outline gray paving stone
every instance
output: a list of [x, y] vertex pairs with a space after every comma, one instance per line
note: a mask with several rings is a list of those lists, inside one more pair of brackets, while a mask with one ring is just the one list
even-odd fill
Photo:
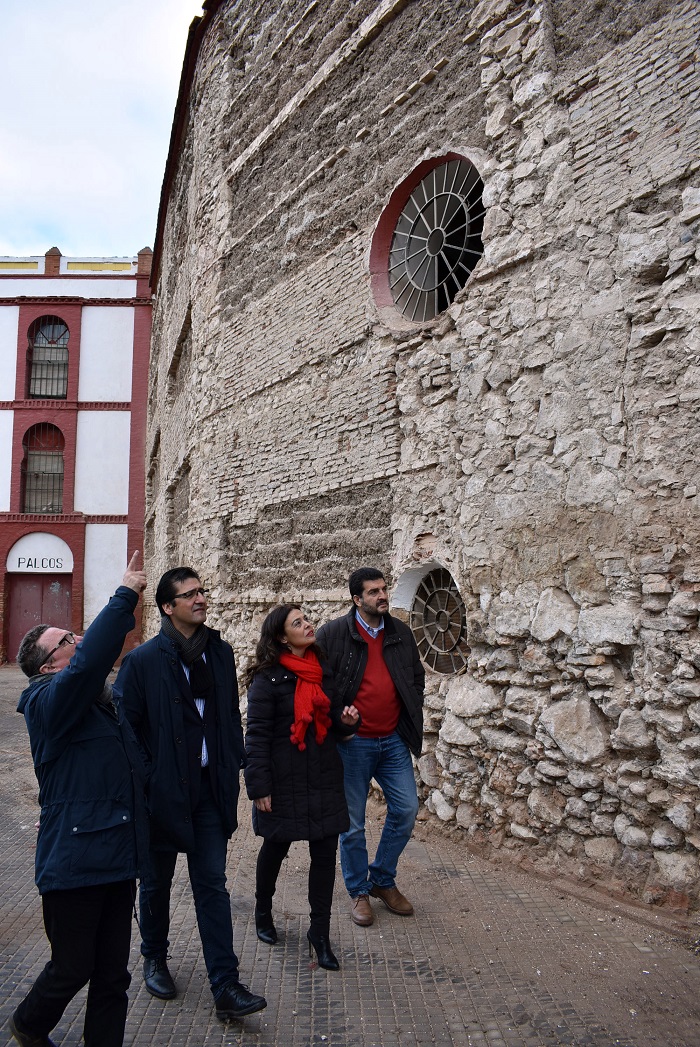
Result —
[[[310, 1047], [655, 1047], [696, 1047], [700, 1040], [700, 963], [679, 931], [649, 910], [634, 910], [602, 898], [594, 906], [556, 883], [545, 883], [508, 868], [495, 868], [428, 826], [420, 825], [401, 862], [400, 886], [416, 905], [415, 918], [397, 918], [375, 902], [376, 923], [366, 930], [352, 924], [339, 871], [331, 937], [342, 967], [339, 972], [324, 972], [308, 957], [306, 885], [308, 857], [305, 845], [294, 845], [283, 867], [274, 911], [281, 943], [271, 949], [256, 940], [253, 915], [253, 880], [258, 844], [250, 829], [248, 801], [241, 801], [241, 827], [231, 842], [228, 867], [235, 935], [244, 981], [267, 996], [268, 1009], [241, 1022], [221, 1023], [215, 1017], [203, 965], [184, 859], [179, 859], [173, 898], [170, 967], [179, 988], [178, 999], [165, 1003], [152, 998], [142, 986], [136, 930], [132, 952], [133, 977], [125, 1046], [160, 1044], [175, 1047]], [[36, 789], [23, 720], [14, 710], [23, 679], [15, 668], [0, 668], [0, 874], [3, 898], [0, 931], [0, 1043], [11, 1043], [5, 1022], [46, 961], [47, 951], [33, 877]], [[58, 1044], [75, 1047], [81, 1042], [83, 994], [71, 1006], [53, 1036]], [[376, 840], [380, 822], [372, 817], [369, 834]]]

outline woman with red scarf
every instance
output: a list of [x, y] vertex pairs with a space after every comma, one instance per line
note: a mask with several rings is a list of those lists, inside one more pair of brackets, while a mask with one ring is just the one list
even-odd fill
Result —
[[336, 741], [356, 732], [360, 715], [354, 706], [341, 707], [322, 661], [323, 656], [315, 641], [314, 629], [298, 605], [283, 604], [273, 609], [264, 621], [253, 664], [247, 672], [248, 702], [245, 781], [248, 795], [253, 801], [253, 829], [263, 840], [256, 867], [256, 931], [259, 939], [272, 946], [278, 941], [272, 915], [272, 901], [280, 868], [293, 840], [309, 840], [310, 860], [308, 895], [310, 907], [309, 954], [314, 947], [320, 967], [330, 970], [340, 969], [329, 939], [338, 836], [350, 827], [343, 785], [343, 769]]

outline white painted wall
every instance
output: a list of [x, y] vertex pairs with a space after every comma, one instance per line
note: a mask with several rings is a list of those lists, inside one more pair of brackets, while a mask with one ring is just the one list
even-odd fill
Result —
[[74, 505], [76, 511], [88, 514], [126, 514], [128, 510], [129, 453], [130, 449], [130, 411], [79, 411], [77, 419], [77, 426]]
[[131, 298], [136, 295], [137, 284], [135, 280], [100, 278], [95, 279], [45, 278], [29, 278], [3, 279], [0, 283], [0, 298], [10, 298], [21, 296], [36, 298], [72, 296], [83, 298], [116, 298], [120, 299]]
[[19, 306], [15, 305], [0, 306], [0, 400], [14, 400], [15, 396], [18, 332]]
[[130, 307], [113, 307], [87, 306], [82, 309], [78, 401], [131, 401], [131, 389], [134, 325], [134, 309]]
[[84, 615], [83, 628], [87, 628], [120, 584], [127, 564], [127, 525], [103, 524], [87, 524], [85, 536], [84, 603]]
[[10, 512], [10, 493], [12, 462], [12, 444], [14, 412], [10, 410], [0, 411], [0, 512]]

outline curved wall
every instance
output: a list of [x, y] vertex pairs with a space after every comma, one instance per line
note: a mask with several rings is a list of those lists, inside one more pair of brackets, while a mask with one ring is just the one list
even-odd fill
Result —
[[[434, 817], [460, 826], [469, 842], [547, 870], [558, 868], [649, 900], [688, 909], [698, 898], [700, 715], [698, 488], [700, 369], [698, 266], [700, 125], [695, 47], [700, 12], [694, 3], [580, 5], [590, 14], [588, 37], [572, 36], [562, 4], [490, 2], [449, 7], [419, 2], [338, 2], [324, 6], [213, 4], [203, 28], [163, 199], [149, 413], [146, 545], [152, 575], [184, 559], [200, 569], [213, 592], [212, 620], [222, 625], [244, 667], [265, 609], [278, 598], [301, 598], [318, 621], [343, 610], [347, 573], [362, 561], [380, 564], [400, 591], [402, 575], [432, 561], [448, 567], [465, 601], [470, 656], [463, 676], [429, 675], [425, 751], [418, 765], [423, 800]], [[451, 152], [469, 157], [485, 182], [484, 257], [451, 307], [430, 325], [406, 326], [373, 300], [368, 258], [374, 230], [393, 192], [422, 162]]]

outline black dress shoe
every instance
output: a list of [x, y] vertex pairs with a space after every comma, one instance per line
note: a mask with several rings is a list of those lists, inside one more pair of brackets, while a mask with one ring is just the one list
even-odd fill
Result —
[[215, 1000], [216, 1010], [216, 1016], [221, 1019], [238, 1018], [254, 1013], [263, 1009], [268, 1005], [264, 997], [254, 994], [240, 982], [231, 982]]
[[8, 1024], [11, 1032], [14, 1037], [22, 1047], [56, 1047], [55, 1043], [47, 1036], [38, 1036], [28, 1032], [23, 1028], [18, 1025], [18, 1021], [15, 1013], [10, 1019]]
[[312, 946], [316, 953], [319, 967], [329, 970], [339, 970], [339, 963], [331, 948], [328, 936], [312, 936], [309, 930], [306, 935], [309, 942], [309, 956], [312, 956]]
[[277, 943], [278, 937], [274, 924], [271, 911], [265, 912], [260, 912], [256, 907], [255, 916], [256, 933], [259, 940], [271, 946]]
[[154, 959], [145, 959], [143, 965], [144, 982], [147, 989], [150, 994], [160, 999], [167, 1000], [174, 998], [177, 992], [174, 981], [168, 969], [166, 957], [159, 957]]

